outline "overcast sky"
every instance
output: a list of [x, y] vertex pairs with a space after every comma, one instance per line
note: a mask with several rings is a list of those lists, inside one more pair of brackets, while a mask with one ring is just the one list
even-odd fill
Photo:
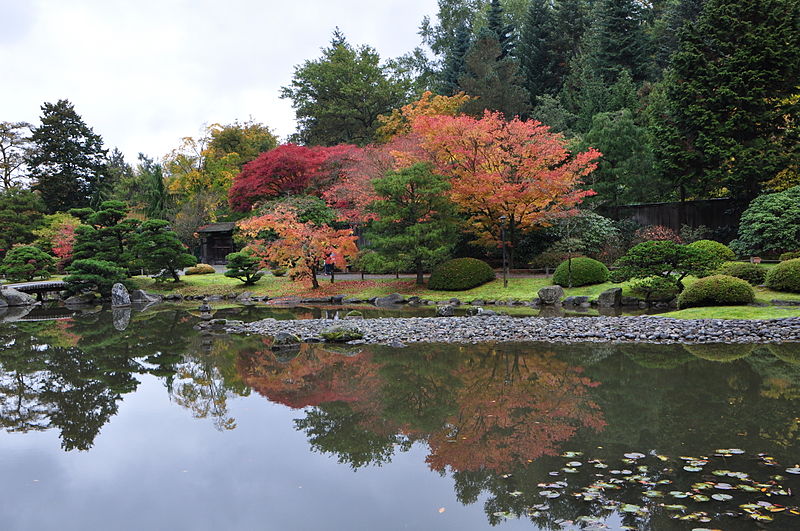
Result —
[[294, 131], [294, 115], [289, 101], [278, 99], [279, 88], [289, 83], [295, 65], [320, 56], [320, 48], [327, 44], [335, 26], [339, 26], [351, 43], [373, 45], [384, 58], [401, 55], [420, 43], [417, 30], [423, 16], [436, 14], [436, 0], [293, 0], [0, 0], [0, 121], [26, 121], [38, 124], [42, 102], [68, 98], [89, 126], [104, 139], [107, 148], [118, 146], [132, 163], [139, 151], [159, 158], [178, 144], [181, 137], [197, 135], [204, 123], [226, 123], [251, 118], [268, 125], [282, 138]]

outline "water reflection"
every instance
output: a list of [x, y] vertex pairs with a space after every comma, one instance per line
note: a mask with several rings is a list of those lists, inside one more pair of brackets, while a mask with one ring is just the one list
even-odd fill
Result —
[[[800, 344], [691, 346], [623, 345], [424, 345], [400, 349], [372, 346], [305, 345], [295, 352], [272, 351], [269, 338], [201, 335], [191, 328], [198, 319], [181, 309], [169, 309], [121, 315], [105, 311], [59, 321], [16, 322], [0, 326], [0, 421], [7, 432], [58, 430], [64, 450], [88, 450], [105, 424], [117, 413], [123, 397], [136, 391], [143, 377], [158, 379], [170, 401], [222, 432], [239, 433], [228, 402], [253, 392], [262, 405], [279, 404], [297, 411], [293, 427], [307, 439], [310, 448], [356, 470], [385, 464], [415, 447], [425, 447], [425, 466], [452, 481], [456, 497], [465, 506], [483, 500], [487, 523], [496, 524], [511, 518], [527, 520], [542, 529], [620, 521], [637, 529], [672, 529], [670, 518], [700, 514], [692, 522], [719, 521], [736, 512], [740, 520], [725, 520], [725, 529], [751, 529], [753, 516], [738, 506], [763, 501], [790, 507], [773, 513], [761, 506], [757, 514], [777, 519], [773, 524], [791, 526], [793, 498], [779, 492], [800, 489], [796, 476], [788, 472], [800, 455], [800, 423], [796, 402], [800, 395]], [[719, 482], [736, 488], [731, 499], [711, 499]], [[698, 471], [686, 471], [681, 456], [704, 462]], [[713, 456], [722, 448], [744, 449], [744, 455]], [[720, 479], [713, 471], [726, 470], [746, 475]], [[670, 497], [669, 491], [688, 493], [689, 499]], [[712, 482], [708, 493], [696, 484]], [[642, 453], [631, 461], [624, 454]]]

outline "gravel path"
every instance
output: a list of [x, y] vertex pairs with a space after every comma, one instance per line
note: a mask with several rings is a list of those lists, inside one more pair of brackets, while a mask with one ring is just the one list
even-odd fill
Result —
[[293, 333], [304, 340], [318, 340], [321, 332], [333, 326], [340, 325], [355, 327], [365, 335], [362, 342], [375, 344], [414, 343], [544, 342], [565, 343], [600, 342], [690, 343], [745, 343], [800, 342], [800, 317], [770, 320], [722, 320], [718, 319], [688, 320], [651, 316], [552, 318], [515, 318], [504, 316], [476, 317], [388, 318], [356, 320], [281, 320], [267, 319], [234, 327], [229, 331], [271, 335], [281, 332]]

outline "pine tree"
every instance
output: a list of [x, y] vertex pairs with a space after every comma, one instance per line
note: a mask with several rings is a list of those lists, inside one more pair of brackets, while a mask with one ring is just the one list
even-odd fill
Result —
[[465, 104], [464, 111], [469, 114], [481, 115], [485, 109], [502, 112], [507, 118], [525, 114], [530, 108], [530, 96], [522, 85], [522, 77], [519, 73], [519, 63], [511, 57], [501, 58], [501, 47], [494, 33], [484, 27], [480, 32], [466, 57], [467, 73], [460, 78], [459, 83], [462, 91], [477, 98]]
[[554, 84], [560, 89], [569, 73], [569, 66], [572, 61], [580, 52], [585, 32], [588, 26], [588, 9], [585, 0], [556, 0], [553, 5], [553, 25], [549, 35], [554, 56], [553, 67]]
[[531, 0], [529, 8], [522, 31], [518, 50], [521, 69], [525, 78], [525, 86], [535, 103], [539, 97], [545, 94], [554, 94], [560, 89], [559, 80], [555, 75], [554, 71], [557, 66], [557, 61], [552, 41], [553, 13], [548, 0]]
[[43, 103], [42, 108], [41, 126], [33, 128], [32, 139], [33, 149], [27, 161], [31, 176], [35, 181], [34, 188], [40, 192], [48, 212], [64, 211], [71, 208], [87, 206], [92, 196], [98, 188], [106, 171], [106, 151], [102, 146], [102, 138], [93, 132], [76, 112], [73, 105], [67, 100], [60, 100], [56, 103]]
[[138, 220], [126, 219], [128, 212], [127, 206], [122, 201], [105, 201], [95, 210], [90, 208], [78, 209], [73, 209], [70, 213], [82, 219], [86, 223], [76, 229], [73, 256], [76, 260], [97, 260], [109, 262], [127, 270], [132, 270], [136, 265], [133, 249], [133, 236], [139, 224]]
[[594, 20], [588, 34], [585, 49], [589, 65], [599, 78], [608, 83], [613, 83], [622, 71], [627, 69], [635, 81], [640, 82], [651, 77], [651, 71], [648, 41], [644, 29], [643, 13], [639, 3], [634, 0], [602, 0], [597, 7]]
[[672, 0], [666, 7], [664, 14], [661, 20], [656, 21], [653, 41], [655, 49], [655, 62], [657, 67], [662, 70], [668, 67], [672, 55], [677, 51], [679, 44], [679, 34], [690, 24], [694, 23], [700, 15], [706, 0]]
[[499, 0], [491, 0], [487, 21], [487, 28], [496, 36], [500, 49], [500, 54], [497, 60], [501, 60], [512, 55], [514, 50], [515, 40], [514, 29], [511, 25], [506, 23], [504, 10]]
[[146, 220], [139, 228], [133, 239], [132, 249], [140, 264], [151, 273], [158, 273], [157, 280], [165, 280], [171, 277], [175, 282], [179, 281], [179, 271], [184, 268], [196, 265], [197, 259], [192, 255], [188, 253], [186, 248], [180, 241], [177, 236], [169, 227], [169, 222], [162, 220]]
[[797, 80], [800, 74], [800, 5], [796, 0], [768, 0], [744, 2], [740, 0], [707, 0], [702, 14], [695, 24], [688, 25], [680, 37], [680, 48], [672, 58], [673, 72], [667, 86], [668, 109], [661, 122], [678, 130], [672, 145], [661, 145], [660, 152], [668, 158], [666, 165], [683, 185], [695, 185], [695, 193], [716, 195], [727, 193], [743, 200], [752, 199], [761, 192], [763, 184], [791, 164], [791, 150], [787, 150], [784, 141], [788, 132], [787, 117], [797, 116]]
[[368, 238], [376, 252], [389, 262], [398, 261], [417, 273], [416, 283], [423, 284], [423, 273], [450, 257], [456, 237], [456, 225], [453, 218], [454, 206], [444, 193], [450, 188], [445, 178], [432, 172], [430, 167], [424, 164], [418, 164], [373, 181], [376, 193], [380, 199], [371, 206], [379, 217], [370, 227]]
[[440, 73], [441, 84], [440, 93], [449, 96], [454, 95], [460, 91], [459, 80], [466, 72], [466, 56], [470, 48], [471, 40], [471, 32], [466, 23], [461, 23], [457, 29], [454, 43], [452, 47], [448, 50], [444, 60], [444, 67]]

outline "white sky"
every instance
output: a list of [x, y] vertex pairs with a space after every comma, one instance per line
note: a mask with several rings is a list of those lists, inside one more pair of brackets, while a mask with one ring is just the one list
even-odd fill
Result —
[[294, 131], [294, 115], [289, 101], [279, 99], [279, 87], [289, 84], [295, 65], [320, 56], [320, 48], [328, 44], [334, 27], [339, 26], [351, 43], [375, 46], [383, 58], [398, 56], [419, 45], [418, 27], [424, 15], [436, 16], [436, 0], [294, 0], [0, 0], [0, 121], [25, 121], [38, 124], [42, 102], [68, 98], [89, 126], [102, 136], [107, 148], [119, 147], [131, 164], [139, 151], [158, 158], [177, 146], [181, 137], [197, 135], [204, 123], [226, 123], [250, 118], [268, 125], [282, 138]]

